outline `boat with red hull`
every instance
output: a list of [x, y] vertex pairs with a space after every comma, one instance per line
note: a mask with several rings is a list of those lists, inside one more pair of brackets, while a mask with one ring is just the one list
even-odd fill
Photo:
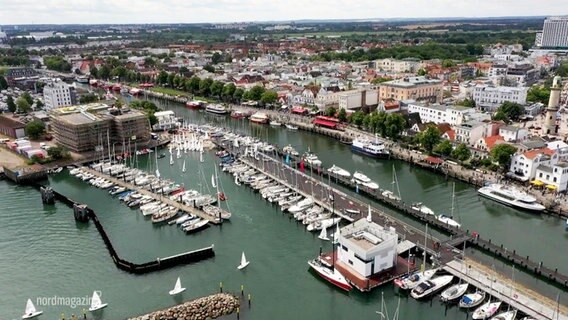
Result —
[[337, 269], [333, 269], [328, 267], [324, 265], [317, 259], [308, 261], [309, 266], [321, 277], [330, 283], [341, 289], [349, 292], [353, 288], [346, 279]]

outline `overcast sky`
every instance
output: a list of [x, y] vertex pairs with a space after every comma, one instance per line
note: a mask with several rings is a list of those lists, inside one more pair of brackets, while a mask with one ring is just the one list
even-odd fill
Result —
[[60, 24], [81, 23], [85, 24], [106, 23], [182, 23], [256, 21], [312, 19], [354, 19], [412, 17], [477, 17], [500, 16], [553, 15], [568, 14], [568, 0], [348, 0], [172, 0], [0, 0], [0, 24]]

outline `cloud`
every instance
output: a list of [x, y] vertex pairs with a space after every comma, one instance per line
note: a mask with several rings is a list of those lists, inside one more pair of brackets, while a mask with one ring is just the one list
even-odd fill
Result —
[[471, 17], [562, 14], [559, 1], [543, 0], [537, 2], [530, 0], [391, 0], [312, 0], [308, 1], [300, 0], [273, 1], [257, 0], [82, 0], [20, 0], [14, 1], [2, 0], [0, 12], [0, 24], [22, 24], [41, 23], [60, 24], [83, 23], [87, 24], [104, 23], [181, 23], [286, 20], [309, 19], [359, 19], [405, 17]]

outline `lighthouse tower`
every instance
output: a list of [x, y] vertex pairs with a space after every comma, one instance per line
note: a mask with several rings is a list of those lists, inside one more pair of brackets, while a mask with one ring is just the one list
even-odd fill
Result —
[[543, 135], [557, 135], [556, 117], [559, 107], [560, 96], [561, 88], [561, 77], [557, 76], [553, 80], [553, 84], [551, 88], [550, 96], [548, 106], [546, 110], [546, 114], [545, 123], [543, 129]]

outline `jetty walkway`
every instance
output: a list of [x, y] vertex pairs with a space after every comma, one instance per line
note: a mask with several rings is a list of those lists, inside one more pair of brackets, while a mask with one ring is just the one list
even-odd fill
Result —
[[156, 200], [164, 203], [185, 212], [201, 217], [201, 218], [209, 221], [214, 224], [218, 224], [222, 223], [222, 219], [215, 218], [198, 209], [194, 207], [185, 205], [181, 203], [170, 199], [166, 196], [160, 195], [162, 194], [157, 194], [125, 181], [116, 178], [98, 171], [92, 169], [87, 167], [81, 167], [81, 169], [89, 173], [105, 179], [115, 184], [126, 188], [131, 190], [135, 190], [140, 193], [151, 197]]

